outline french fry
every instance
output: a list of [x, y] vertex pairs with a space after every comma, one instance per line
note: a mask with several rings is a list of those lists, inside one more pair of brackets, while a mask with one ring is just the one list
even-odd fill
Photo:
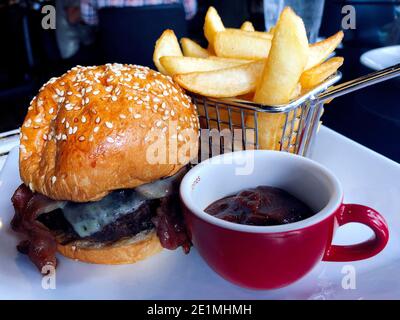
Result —
[[256, 60], [241, 59], [229, 58], [220, 57], [216, 56], [209, 56], [208, 59], [217, 60], [228, 61], [233, 62], [237, 62], [238, 64], [242, 63], [241, 64], [253, 62]]
[[277, 23], [274, 36], [272, 40], [271, 50], [264, 69], [260, 84], [258, 85], [254, 99], [258, 103], [270, 105], [277, 105], [289, 102], [296, 88], [301, 75], [307, 62], [309, 51], [307, 36], [303, 21], [287, 6], [282, 12]]
[[274, 37], [268, 32], [253, 31], [249, 31], [238, 29], [230, 28], [226, 28], [225, 31], [229, 31], [229, 32], [238, 34], [240, 35], [258, 37], [263, 38], [271, 40]]
[[218, 32], [215, 38], [214, 47], [217, 56], [229, 58], [245, 59], [254, 60], [267, 58], [270, 50], [271, 44], [271, 40], [262, 37], [247, 35], [255, 32], [248, 32], [242, 31], [240, 32], [229, 30]]
[[[259, 149], [274, 150], [280, 150], [281, 146], [281, 142], [286, 120], [286, 114], [282, 113], [259, 113], [257, 121], [258, 135], [258, 143]], [[294, 147], [296, 140], [296, 134], [290, 135], [291, 125], [287, 125], [285, 135], [289, 139], [284, 139], [283, 142], [282, 147], [294, 153]], [[299, 129], [299, 119], [301, 112], [300, 108], [296, 110], [292, 110], [287, 116], [287, 123], [291, 124], [293, 120], [293, 130], [296, 131]], [[252, 134], [252, 130], [249, 130], [246, 134], [248, 144], [253, 146], [256, 137]], [[255, 126], [254, 116], [248, 116], [246, 119], [246, 128], [254, 128]], [[289, 147], [290, 144], [293, 147]]]
[[231, 97], [246, 94], [255, 90], [265, 63], [264, 59], [259, 61], [253, 62], [241, 65], [235, 67], [205, 72], [196, 72], [184, 74], [178, 74], [173, 77], [178, 84], [184, 88], [192, 92], [206, 96], [213, 97]]
[[208, 59], [204, 58], [184, 57], [165, 56], [160, 58], [160, 62], [169, 75], [182, 74], [194, 72], [203, 72], [216, 70], [228, 68], [246, 63], [242, 60], [220, 59]]
[[341, 42], [344, 36], [343, 31], [340, 31], [330, 37], [325, 39], [321, 41], [310, 45], [309, 57], [306, 65], [305, 70], [311, 69], [313, 67], [320, 64], [327, 59], [330, 54], [334, 51]]
[[304, 71], [300, 78], [300, 82], [303, 89], [309, 89], [314, 87], [321, 83], [337, 71], [344, 61], [343, 57], [333, 57], [325, 62], [310, 69]]
[[177, 39], [174, 32], [172, 30], [166, 29], [162, 34], [158, 40], [156, 41], [155, 48], [153, 55], [153, 61], [159, 71], [164, 74], [167, 74], [166, 70], [164, 69], [159, 60], [163, 56], [181, 56], [183, 55]]
[[244, 31], [255, 31], [255, 29], [253, 25], [250, 21], [246, 21], [241, 25], [240, 29]]
[[210, 56], [215, 56], [216, 54], [214, 49], [212, 45], [209, 43], [207, 49], [208, 52]]
[[206, 14], [205, 18], [204, 29], [204, 33], [205, 37], [208, 41], [211, 48], [213, 51], [213, 45], [215, 37], [218, 32], [226, 30], [221, 19], [218, 13], [214, 7], [210, 6]]
[[269, 33], [273, 36], [275, 31], [275, 26], [272, 26], [268, 32]]
[[209, 52], [198, 44], [192, 40], [188, 38], [182, 38], [180, 41], [182, 47], [183, 53], [184, 56], [191, 57], [206, 58], [210, 56]]

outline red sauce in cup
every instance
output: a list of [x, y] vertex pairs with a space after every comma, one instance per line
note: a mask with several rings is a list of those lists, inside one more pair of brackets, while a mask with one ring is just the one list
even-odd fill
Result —
[[241, 224], [263, 226], [287, 224], [305, 219], [313, 215], [313, 210], [303, 202], [284, 190], [275, 187], [265, 186], [257, 186], [259, 187], [246, 189], [241, 191], [237, 195], [228, 196], [216, 201], [208, 206], [205, 210], [209, 214], [221, 219], [232, 222]]

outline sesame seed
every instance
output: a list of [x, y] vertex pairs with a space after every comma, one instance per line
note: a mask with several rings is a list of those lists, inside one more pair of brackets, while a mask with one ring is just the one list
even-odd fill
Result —
[[53, 185], [56, 181], [57, 179], [57, 177], [56, 176], [52, 176], [51, 181]]
[[97, 117], [95, 120], [95, 121], [97, 124], [100, 123], [101, 120], [100, 117]]
[[141, 118], [141, 115], [136, 113], [135, 115], [134, 113], [134, 118], [137, 119]]
[[95, 126], [93, 130], [96, 134], [99, 130], [99, 127], [97, 126], [96, 127]]
[[120, 114], [119, 117], [122, 119], [126, 119], [126, 116], [124, 114]]
[[33, 121], [37, 123], [41, 123], [42, 121], [42, 119], [41, 118], [37, 118]]
[[61, 136], [62, 140], [67, 140], [67, 136], [64, 134], [62, 134], [62, 138]]
[[111, 129], [112, 127], [113, 129], [113, 124], [110, 122], [106, 121], [105, 124], [107, 127]]
[[78, 128], [76, 125], [73, 129], [73, 134], [75, 134], [77, 132]]
[[68, 134], [71, 135], [73, 134], [73, 128], [71, 127], [69, 127]]
[[85, 104], [88, 104], [90, 100], [89, 99], [87, 96], [85, 99]]
[[115, 102], [116, 100], [117, 102], [117, 97], [115, 96], [111, 96], [111, 100]]
[[106, 92], [110, 92], [114, 89], [113, 88], [112, 86], [108, 86], [105, 88]]
[[111, 137], [107, 137], [106, 140], [110, 143], [114, 143], [114, 139]]
[[183, 141], [184, 139], [182, 135], [183, 134], [178, 134], [178, 139], [179, 141]]
[[49, 114], [52, 114], [54, 112], [54, 108], [50, 108], [49, 110]]
[[83, 116], [81, 118], [82, 123], [85, 123], [87, 119], [86, 118], [83, 114]]
[[68, 90], [67, 95], [71, 96], [73, 94], [70, 90], [69, 92]]
[[47, 134], [43, 134], [43, 139], [46, 141], [48, 137], [47, 138]]
[[162, 123], [162, 122], [163, 121], [159, 120], [155, 123], [156, 127], [160, 127]]
[[83, 136], [81, 136], [77, 139], [82, 142], [83, 141], [85, 140], [85, 137]]

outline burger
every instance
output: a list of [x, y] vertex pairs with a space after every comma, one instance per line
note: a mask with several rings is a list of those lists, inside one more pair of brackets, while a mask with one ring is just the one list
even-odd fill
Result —
[[187, 95], [171, 78], [145, 67], [133, 65], [109, 64], [101, 66], [86, 67], [76, 66], [60, 77], [50, 79], [33, 99], [21, 129], [19, 166], [22, 183], [12, 197], [15, 214], [11, 223], [13, 229], [24, 237], [17, 247], [20, 252], [26, 254], [42, 273], [44, 266], [57, 266], [56, 251], [69, 258], [90, 263], [111, 264], [121, 264], [132, 263], [150, 256], [165, 248], [174, 249], [181, 247], [188, 253], [191, 244], [187, 235], [179, 203], [178, 192], [179, 184], [192, 158], [197, 156], [199, 123], [196, 109]]

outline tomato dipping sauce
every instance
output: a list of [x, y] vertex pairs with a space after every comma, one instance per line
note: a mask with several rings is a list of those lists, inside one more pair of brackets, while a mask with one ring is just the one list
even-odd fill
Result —
[[279, 188], [268, 186], [257, 186], [259, 187], [246, 189], [241, 191], [235, 195], [228, 196], [214, 202], [205, 209], [205, 212], [218, 218], [235, 223], [249, 225], [266, 226], [287, 224], [303, 220], [315, 214], [309, 206], [286, 191]]

